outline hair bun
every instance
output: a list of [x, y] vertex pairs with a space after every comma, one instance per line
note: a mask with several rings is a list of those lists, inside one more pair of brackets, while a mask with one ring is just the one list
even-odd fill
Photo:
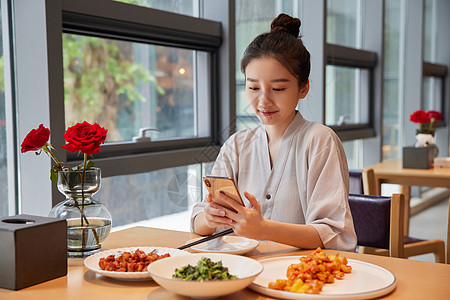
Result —
[[272, 21], [271, 26], [271, 32], [283, 32], [288, 33], [293, 35], [297, 38], [299, 35], [299, 29], [301, 25], [301, 22], [298, 18], [294, 18], [286, 14], [282, 13], [281, 13]]

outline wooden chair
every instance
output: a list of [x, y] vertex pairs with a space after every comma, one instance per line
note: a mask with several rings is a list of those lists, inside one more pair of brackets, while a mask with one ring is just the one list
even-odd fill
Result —
[[404, 196], [400, 194], [394, 194], [390, 197], [356, 194], [350, 194], [348, 199], [353, 219], [359, 247], [369, 247], [374, 248], [387, 249], [389, 256], [393, 257], [404, 258], [403, 226], [404, 225], [402, 212], [404, 208], [405, 202]]
[[349, 194], [360, 194], [373, 195], [377, 195], [375, 183], [375, 175], [373, 169], [365, 169], [361, 170], [349, 170]]
[[[413, 256], [431, 253], [433, 253], [435, 257], [435, 261], [439, 263], [445, 263], [445, 242], [442, 240], [427, 240], [415, 238], [404, 235], [404, 224], [402, 230], [404, 237], [404, 257], [407, 258]], [[362, 171], [362, 177], [364, 194], [371, 195], [376, 195], [376, 188], [375, 175], [373, 169], [369, 168], [364, 168]], [[373, 249], [364, 247], [359, 250], [363, 253], [381, 255], [389, 255], [387, 248], [381, 249]], [[404, 204], [398, 216], [404, 221], [407, 217], [405, 211], [407, 211]], [[450, 208], [449, 210], [449, 216], [450, 214]]]

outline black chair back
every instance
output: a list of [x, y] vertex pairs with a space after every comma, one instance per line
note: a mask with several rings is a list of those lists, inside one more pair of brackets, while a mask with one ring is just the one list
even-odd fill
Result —
[[352, 194], [364, 194], [363, 185], [362, 171], [360, 170], [349, 170], [349, 193]]
[[376, 248], [389, 249], [390, 227], [391, 197], [365, 195], [361, 194], [350, 194], [348, 199], [353, 219], [358, 242], [356, 243], [360, 246], [363, 246]]

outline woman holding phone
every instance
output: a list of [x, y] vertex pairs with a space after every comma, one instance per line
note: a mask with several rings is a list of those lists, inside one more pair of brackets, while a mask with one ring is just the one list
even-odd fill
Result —
[[299, 37], [300, 20], [281, 13], [272, 22], [270, 32], [259, 35], [248, 45], [241, 62], [241, 70], [245, 74], [246, 96], [249, 104], [262, 124], [255, 128], [242, 130], [231, 136], [222, 146], [212, 171], [212, 175], [232, 178], [241, 194], [245, 207], [239, 204], [225, 194], [220, 194], [221, 201], [228, 203], [235, 211], [213, 202], [209, 194], [203, 202], [195, 205], [192, 214], [192, 231], [205, 236], [230, 226], [237, 235], [260, 240], [269, 240], [302, 248], [315, 248], [319, 247], [353, 251], [356, 246], [356, 236], [348, 202], [348, 170], [346, 157], [341, 141], [331, 129], [321, 124], [305, 120], [296, 108], [299, 100], [305, 98], [309, 90], [310, 55]]

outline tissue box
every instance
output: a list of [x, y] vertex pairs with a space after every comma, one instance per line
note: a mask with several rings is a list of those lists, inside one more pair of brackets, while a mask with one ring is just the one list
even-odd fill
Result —
[[403, 147], [403, 168], [424, 169], [428, 169], [433, 167], [433, 160], [436, 154], [435, 150], [428, 147], [420, 147], [416, 148], [416, 147], [411, 146], [409, 147]]
[[17, 290], [62, 276], [67, 275], [67, 224], [65, 220], [29, 215], [17, 215], [0, 219], [0, 288], [5, 288], [13, 290]]
[[437, 157], [435, 158], [434, 159], [434, 167], [450, 168], [450, 157]]

